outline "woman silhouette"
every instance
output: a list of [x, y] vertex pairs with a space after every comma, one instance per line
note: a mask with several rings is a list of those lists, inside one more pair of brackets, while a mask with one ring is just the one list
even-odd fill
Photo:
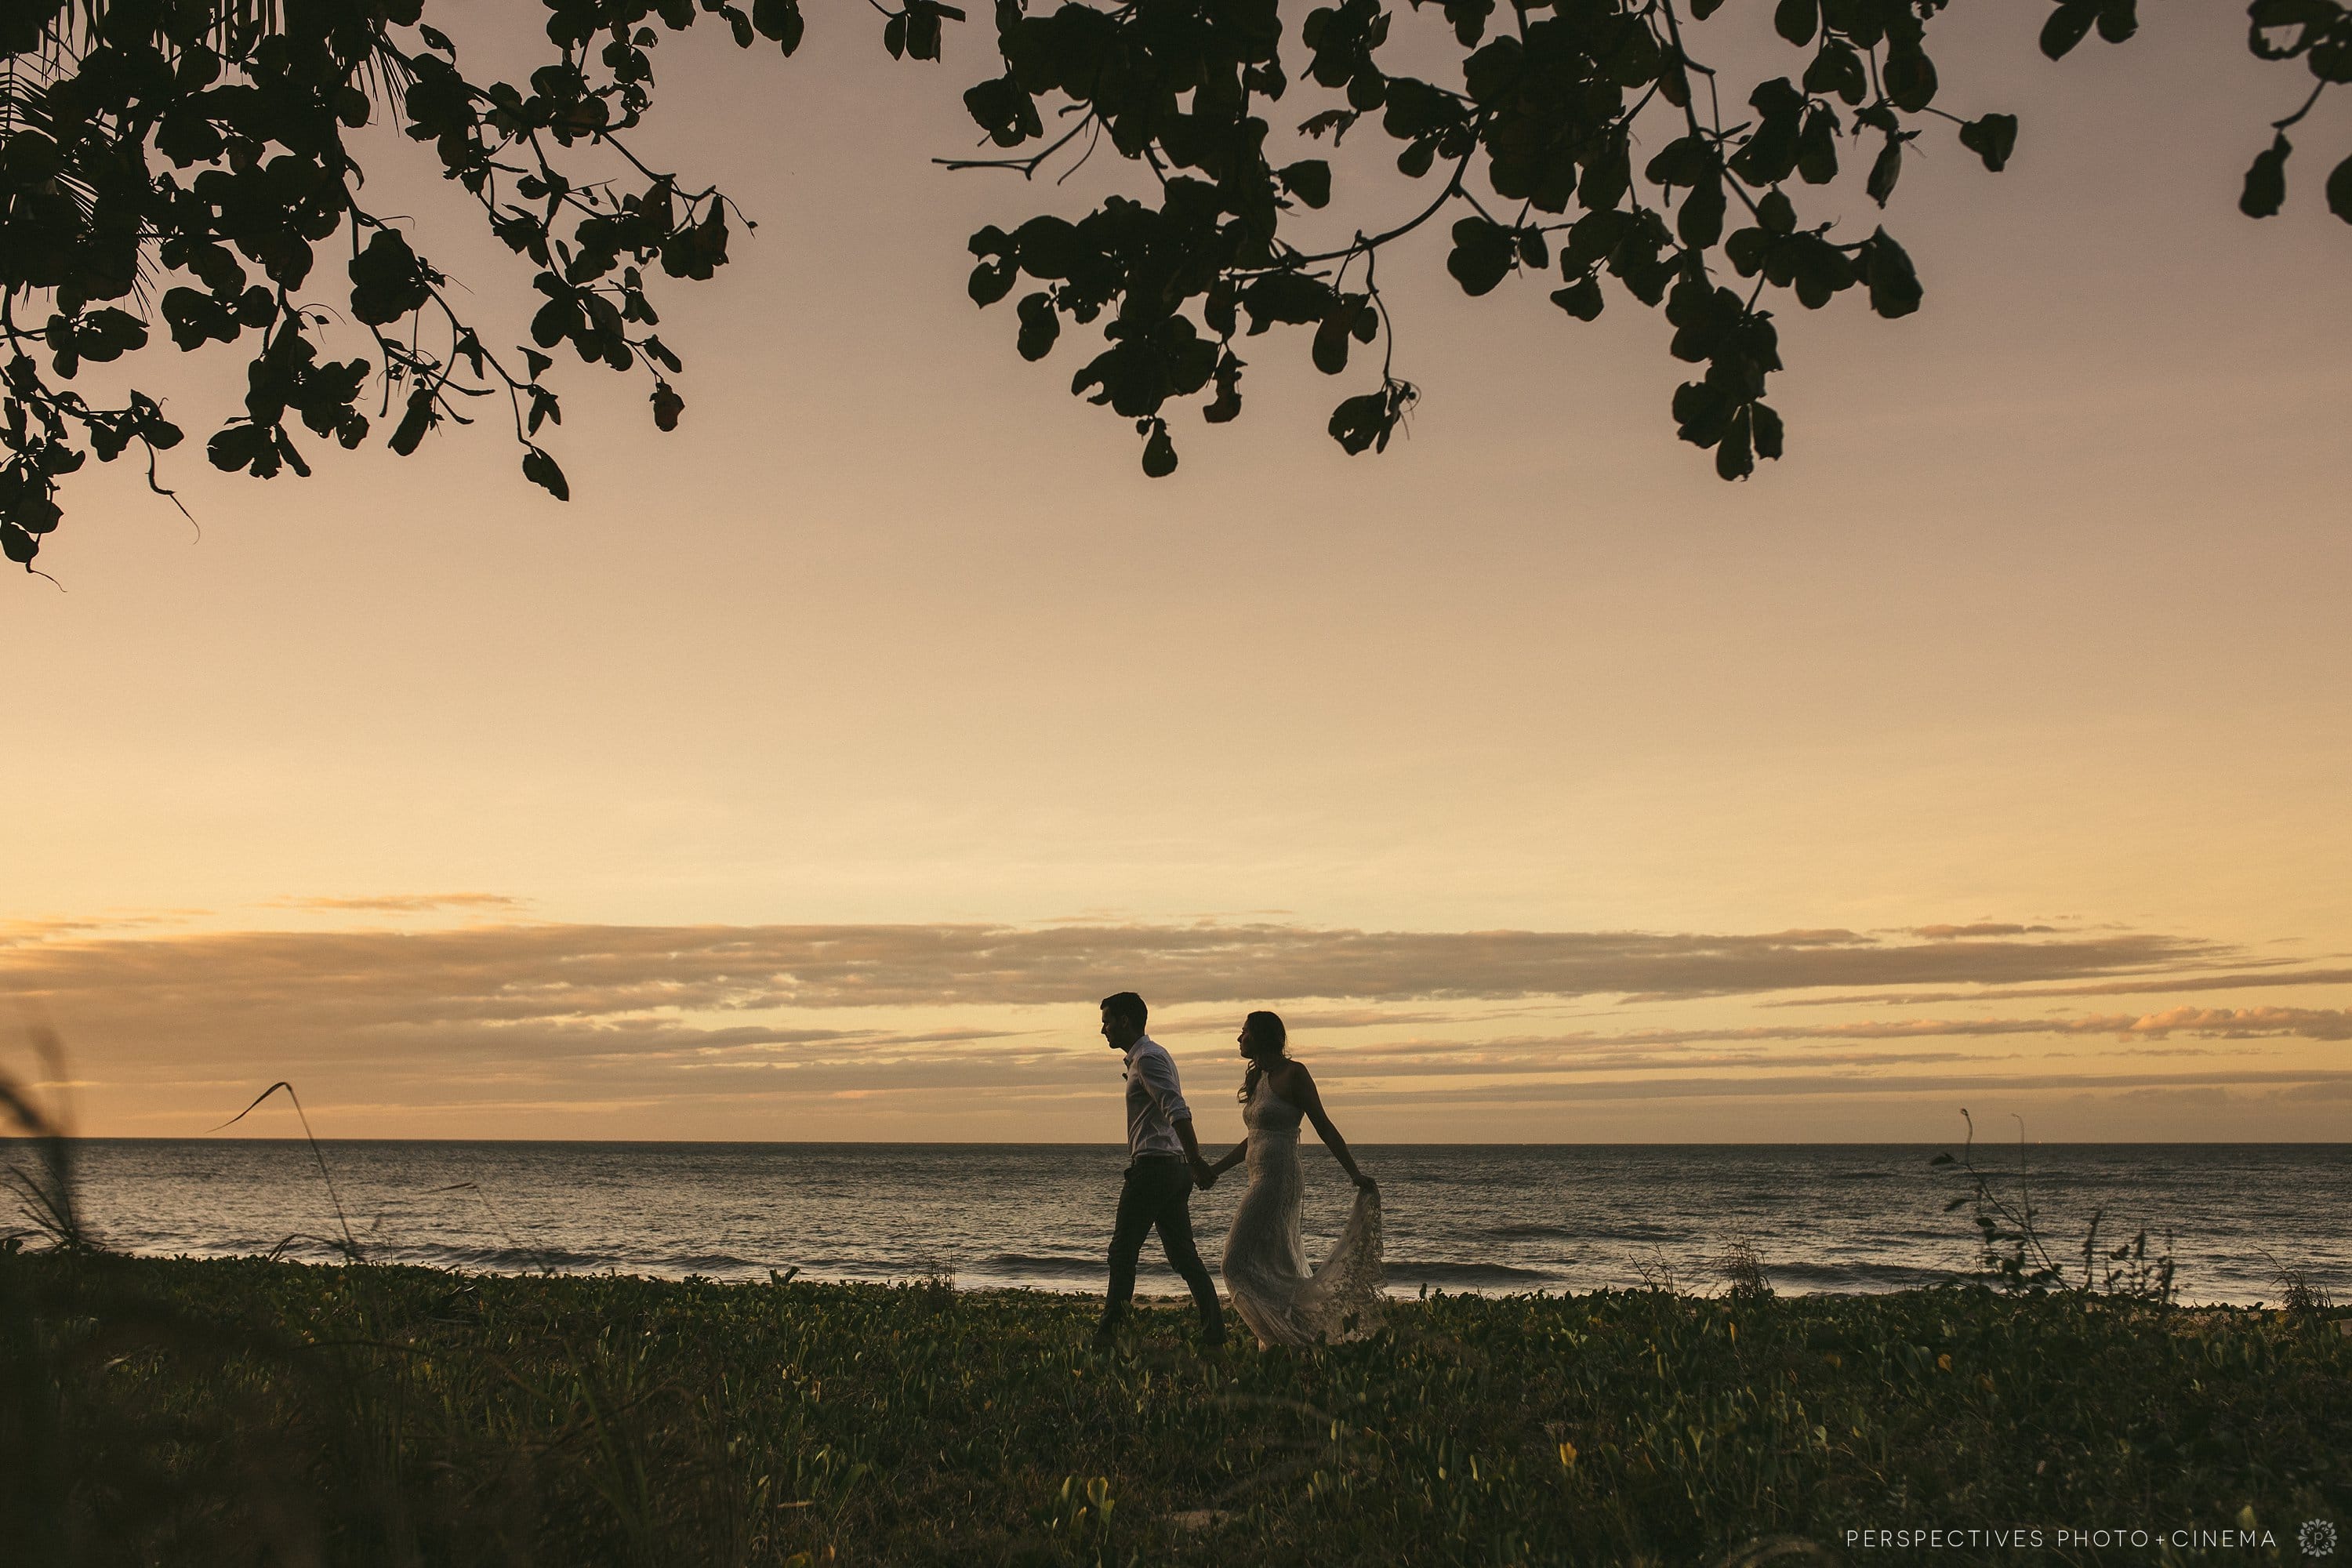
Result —
[[[1360, 1338], [1373, 1331], [1381, 1298], [1381, 1206], [1377, 1184], [1361, 1172], [1327, 1113], [1307, 1067], [1286, 1056], [1286, 1028], [1278, 1015], [1262, 1010], [1248, 1015], [1236, 1041], [1250, 1064], [1240, 1091], [1247, 1139], [1208, 1170], [1203, 1185], [1246, 1158], [1250, 1184], [1234, 1215], [1221, 1268], [1235, 1310], [1264, 1345], [1303, 1345]], [[1328, 1259], [1310, 1270], [1299, 1235], [1303, 1174], [1298, 1153], [1302, 1123], [1309, 1121], [1358, 1188], [1353, 1209]]]

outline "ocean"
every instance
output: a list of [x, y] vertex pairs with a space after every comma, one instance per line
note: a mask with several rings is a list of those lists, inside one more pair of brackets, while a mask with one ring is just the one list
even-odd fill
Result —
[[[961, 1287], [1097, 1291], [1124, 1155], [1117, 1146], [336, 1141], [319, 1147], [352, 1236], [371, 1259], [462, 1269], [764, 1279], [772, 1268], [817, 1279], [882, 1280], [949, 1274]], [[1881, 1291], [1932, 1284], [1970, 1266], [1975, 1234], [1954, 1169], [1930, 1165], [1939, 1145], [1370, 1145], [1357, 1154], [1383, 1187], [1390, 1290], [1577, 1291], [1630, 1284], [1663, 1267], [1686, 1289], [1719, 1289], [1725, 1250], [1744, 1241], [1781, 1293]], [[2181, 1300], [2245, 1303], [2279, 1297], [2278, 1266], [2297, 1266], [2339, 1297], [2352, 1291], [2352, 1144], [2030, 1145], [2025, 1175], [2055, 1253], [2080, 1271], [2082, 1240], [2094, 1210], [2107, 1209], [2102, 1237], [2119, 1246], [2146, 1226], [2155, 1251], [2168, 1230]], [[304, 1141], [86, 1140], [78, 1142], [79, 1204], [87, 1225], [109, 1246], [141, 1255], [334, 1257], [341, 1226], [317, 1158]], [[1350, 1193], [1333, 1162], [1309, 1143], [1306, 1230], [1313, 1257], [1344, 1220]], [[1213, 1268], [1246, 1174], [1237, 1169], [1193, 1201], [1194, 1227]], [[2018, 1148], [1979, 1149], [1979, 1164], [2014, 1194]], [[1150, 1243], [1141, 1289], [1181, 1289]]]

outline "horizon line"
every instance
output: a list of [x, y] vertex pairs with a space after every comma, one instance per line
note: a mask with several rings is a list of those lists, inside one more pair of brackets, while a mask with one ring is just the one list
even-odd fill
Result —
[[[806, 1139], [471, 1137], [373, 1135], [322, 1136], [313, 1140], [298, 1135], [216, 1136], [203, 1134], [61, 1134], [61, 1141], [71, 1143], [121, 1142], [242, 1144], [247, 1143], [327, 1144], [399, 1143], [688, 1146], [801, 1148], [1047, 1148], [1119, 1150], [1125, 1145], [1108, 1141], [931, 1139], [810, 1140]], [[1351, 1141], [1350, 1147], [1370, 1149], [1464, 1148], [1538, 1149], [1703, 1148], [1711, 1149], [1778, 1149], [1945, 1148], [1953, 1141], [1661, 1140], [1462, 1141], [1378, 1142]], [[2352, 1139], [2224, 1140], [2077, 1139], [2026, 1142], [2029, 1148], [2118, 1147], [2251, 1149], [2282, 1147], [2352, 1149]], [[48, 1141], [40, 1135], [0, 1134], [0, 1143], [32, 1143]], [[2015, 1141], [1988, 1141], [1988, 1147], [2014, 1148]]]

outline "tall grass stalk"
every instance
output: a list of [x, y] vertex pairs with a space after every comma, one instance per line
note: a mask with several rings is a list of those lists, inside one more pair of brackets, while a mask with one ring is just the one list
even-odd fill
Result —
[[317, 1241], [341, 1253], [351, 1263], [364, 1262], [364, 1253], [352, 1233], [346, 1213], [320, 1145], [291, 1082], [281, 1080], [272, 1084], [237, 1114], [205, 1131], [208, 1136], [236, 1124], [281, 1090], [294, 1108], [337, 1219], [341, 1240], [299, 1235], [289, 1236], [278, 1245], [279, 1252], [298, 1239]]
[[1942, 1152], [1930, 1161], [1932, 1166], [1956, 1166], [1966, 1177], [1968, 1189], [1945, 1204], [1946, 1214], [1968, 1207], [1978, 1231], [1978, 1258], [1968, 1279], [2011, 1293], [2032, 1294], [2064, 1289], [2161, 1302], [2172, 1300], [2177, 1271], [2168, 1231], [2152, 1254], [2147, 1227], [2142, 1226], [2132, 1239], [2110, 1249], [2099, 1240], [2107, 1212], [2104, 1205], [2094, 1211], [2078, 1251], [2083, 1262], [2080, 1279], [2071, 1286], [2032, 1194], [2022, 1119], [2019, 1119], [2018, 1165], [2011, 1195], [1975, 1163], [1973, 1116], [1961, 1110], [1968, 1133], [1960, 1156]]

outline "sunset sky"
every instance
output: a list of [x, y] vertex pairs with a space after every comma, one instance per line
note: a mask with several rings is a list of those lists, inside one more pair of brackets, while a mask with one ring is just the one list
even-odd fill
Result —
[[[973, 142], [957, 94], [983, 73], [984, 31], [950, 28], [945, 66], [893, 65], [863, 7], [816, 8], [799, 58], [666, 41], [652, 146], [725, 185], [761, 224], [713, 283], [667, 288], [663, 336], [688, 357], [684, 426], [657, 436], [638, 382], [564, 367], [567, 507], [528, 486], [488, 422], [399, 460], [375, 446], [266, 484], [212, 472], [200, 451], [243, 374], [222, 352], [140, 365], [196, 437], [166, 460], [194, 529], [121, 464], [75, 477], [43, 580], [0, 578], [0, 653], [13, 672], [0, 858], [0, 1065], [37, 1077], [24, 1026], [56, 1026], [83, 1132], [194, 1135], [288, 1078], [323, 1136], [1117, 1140], [1119, 1083], [1094, 999], [1141, 990], [1216, 1145], [1238, 1132], [1231, 1036], [1249, 1007], [1283, 1010], [1341, 1126], [1359, 1142], [1957, 1140], [1965, 1105], [1989, 1134], [2051, 1139], [2342, 1139], [2352, 1123], [2352, 230], [2326, 212], [2318, 184], [2352, 142], [2345, 103], [2314, 115], [2279, 218], [2238, 216], [2239, 178], [2303, 79], [2247, 59], [2239, 13], [2176, 0], [2130, 44], [2044, 62], [2021, 9], [1980, 6], [1937, 23], [1945, 105], [2021, 115], [2019, 153], [2002, 175], [1931, 135], [1886, 215], [1928, 290], [1918, 315], [1886, 323], [1852, 299], [1780, 315], [1789, 457], [1731, 486], [1673, 434], [1665, 322], [1618, 295], [1594, 325], [1567, 321], [1530, 279], [1466, 300], [1444, 274], [1441, 232], [1381, 263], [1421, 408], [1386, 456], [1346, 458], [1321, 427], [1364, 377], [1317, 375], [1303, 334], [1254, 340], [1244, 417], [1222, 428], [1178, 416], [1179, 471], [1147, 481], [1129, 426], [1067, 395], [1083, 342], [1024, 364], [1009, 305], [977, 311], [963, 292], [972, 228], [1086, 206], [1134, 173], [1104, 154], [1061, 188], [929, 165]], [[370, 184], [517, 338], [522, 279], [403, 147]], [[1412, 201], [1369, 129], [1338, 158], [1334, 223], [1376, 223]], [[1769, 7], [1741, 0], [1713, 34], [1736, 63]], [[498, 58], [494, 7], [460, 46]], [[293, 1131], [275, 1108], [236, 1131]]]

